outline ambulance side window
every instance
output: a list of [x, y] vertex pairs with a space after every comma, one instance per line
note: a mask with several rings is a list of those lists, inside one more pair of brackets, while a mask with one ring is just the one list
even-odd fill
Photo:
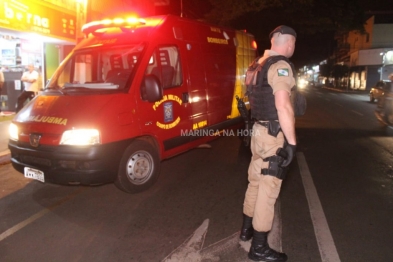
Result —
[[154, 53], [149, 62], [149, 64], [145, 72], [145, 75], [152, 74], [158, 77], [160, 81], [162, 88], [167, 88], [179, 86], [182, 84], [182, 80], [181, 63], [177, 47], [173, 46], [164, 46], [156, 49]]
[[93, 60], [93, 56], [90, 54], [82, 54], [75, 57], [75, 66], [73, 83], [80, 83], [82, 84], [88, 82], [92, 82], [94, 81], [93, 76], [93, 68], [92, 64]]

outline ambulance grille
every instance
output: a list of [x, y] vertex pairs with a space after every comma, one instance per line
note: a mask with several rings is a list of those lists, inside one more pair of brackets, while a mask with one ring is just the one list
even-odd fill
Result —
[[50, 160], [48, 159], [41, 158], [29, 156], [24, 155], [26, 156], [21, 156], [21, 159], [23, 163], [34, 165], [45, 166], [50, 167], [52, 165]]

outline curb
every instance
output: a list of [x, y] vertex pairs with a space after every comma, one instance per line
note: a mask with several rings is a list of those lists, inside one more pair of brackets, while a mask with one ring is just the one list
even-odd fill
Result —
[[0, 165], [2, 165], [7, 164], [11, 162], [10, 157], [10, 152], [8, 148], [7, 150], [5, 150], [1, 152], [0, 153]]
[[331, 87], [323, 86], [320, 88], [325, 89], [327, 89], [333, 91], [344, 93], [351, 93], [364, 94], [368, 94], [370, 90], [362, 90], [346, 89], [342, 89]]

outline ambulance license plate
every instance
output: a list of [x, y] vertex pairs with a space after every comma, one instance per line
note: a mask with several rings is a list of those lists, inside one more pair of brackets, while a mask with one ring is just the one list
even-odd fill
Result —
[[44, 173], [42, 171], [27, 167], [25, 167], [24, 170], [24, 176], [27, 178], [29, 178], [41, 181], [41, 182], [45, 182]]

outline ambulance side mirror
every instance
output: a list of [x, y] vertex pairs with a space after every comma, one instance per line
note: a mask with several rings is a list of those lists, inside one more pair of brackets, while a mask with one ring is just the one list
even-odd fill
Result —
[[162, 99], [163, 97], [163, 91], [159, 80], [157, 76], [151, 74], [145, 76], [141, 87], [141, 95], [143, 100], [147, 100], [149, 102], [156, 102]]

